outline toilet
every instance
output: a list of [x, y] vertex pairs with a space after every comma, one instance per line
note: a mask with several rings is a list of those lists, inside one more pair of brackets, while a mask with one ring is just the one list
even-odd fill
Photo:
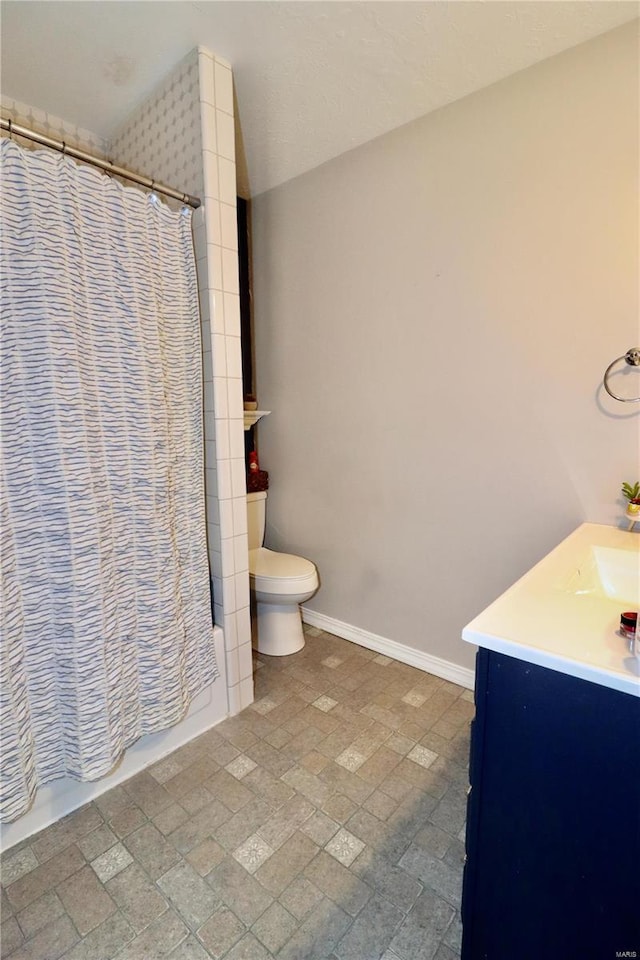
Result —
[[256, 602], [257, 614], [257, 651], [270, 656], [283, 656], [293, 654], [302, 648], [305, 642], [299, 605], [312, 597], [319, 587], [318, 571], [312, 562], [298, 556], [275, 552], [263, 547], [266, 515], [266, 492], [247, 493], [250, 586]]

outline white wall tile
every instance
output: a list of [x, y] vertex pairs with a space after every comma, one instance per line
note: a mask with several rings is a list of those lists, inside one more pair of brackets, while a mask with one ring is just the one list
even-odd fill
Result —
[[250, 611], [249, 607], [244, 607], [246, 608], [239, 609], [236, 614], [236, 628], [238, 643], [242, 644], [247, 642], [251, 643], [251, 628]]
[[232, 71], [226, 67], [217, 58], [214, 67], [215, 89], [215, 102], [217, 108], [230, 114], [234, 114], [233, 87]]
[[244, 421], [241, 419], [228, 419], [229, 441], [230, 441], [229, 450], [230, 448], [229, 456], [233, 458], [239, 458], [244, 456], [245, 447], [244, 442]]
[[241, 343], [240, 337], [225, 336], [225, 341], [226, 349], [227, 369], [226, 373], [228, 378], [242, 378], [242, 370]]
[[254, 690], [253, 677], [249, 677], [241, 680], [239, 685], [240, 697], [240, 709], [244, 709], [254, 702]]
[[204, 160], [203, 171], [203, 190], [205, 202], [213, 200], [219, 199], [220, 195], [219, 190], [219, 182], [218, 159], [216, 154], [209, 151], [203, 153]]
[[[233, 537], [234, 533], [234, 519], [233, 500], [218, 500], [218, 507], [220, 518], [220, 529], [221, 541]], [[223, 575], [227, 571], [223, 569]]]
[[233, 490], [231, 466], [231, 460], [227, 459], [219, 459], [217, 463], [217, 495], [220, 500], [228, 500], [233, 498]]
[[207, 52], [199, 48], [198, 52], [199, 72], [199, 94], [200, 100], [215, 105], [214, 58]]
[[218, 469], [209, 469], [205, 468], [205, 489], [207, 498], [219, 499], [218, 484]]
[[203, 260], [203, 274], [201, 278], [198, 274], [198, 291], [199, 307], [201, 322], [201, 327], [203, 343], [209, 342], [210, 349], [210, 329], [206, 329], [205, 326], [210, 320], [210, 314], [209, 291], [207, 285], [207, 279], [206, 260]]
[[240, 682], [240, 674], [238, 652], [237, 648], [233, 648], [225, 651], [225, 659], [228, 682], [231, 686]]
[[235, 611], [237, 603], [236, 598], [236, 574], [229, 576], [224, 576], [222, 582], [222, 600], [225, 611]]
[[228, 400], [227, 381], [225, 377], [216, 377], [214, 371], [214, 383], [213, 381], [215, 414], [220, 419], [228, 418]]
[[207, 281], [209, 289], [223, 289], [223, 262], [222, 255], [223, 251], [221, 247], [211, 243], [207, 243]]
[[229, 378], [227, 381], [228, 395], [228, 405], [229, 417], [233, 419], [242, 419], [244, 413], [243, 404], [242, 380], [237, 378]]
[[233, 535], [238, 535], [247, 534], [247, 510], [246, 497], [241, 498], [235, 498], [231, 501], [233, 516]]
[[209, 291], [209, 301], [210, 307], [212, 328], [214, 333], [224, 335], [225, 331], [224, 312], [224, 306], [223, 293], [220, 291]]
[[237, 201], [236, 172], [235, 162], [218, 156], [217, 160], [218, 170], [218, 179], [219, 189], [218, 196], [221, 201], [236, 207]]
[[222, 268], [223, 288], [225, 292], [239, 294], [239, 274], [238, 255], [236, 251], [222, 248]]
[[207, 523], [211, 523], [218, 526], [220, 522], [220, 504], [221, 502], [217, 496], [206, 494], [205, 500]]
[[[226, 338], [222, 335], [215, 333], [212, 338], [213, 342], [212, 347], [214, 381], [218, 378], [226, 378], [227, 371], [226, 356]], [[223, 415], [218, 410], [218, 416]]]
[[212, 550], [210, 547], [209, 552], [209, 557], [212, 577], [222, 579], [222, 554], [217, 550]]
[[246, 496], [246, 488], [245, 465], [244, 458], [234, 458], [226, 462], [230, 463], [231, 471], [231, 479], [232, 493], [233, 497], [242, 497]]
[[234, 593], [235, 605], [237, 609], [248, 607], [250, 602], [250, 598], [249, 575], [248, 570], [234, 574], [235, 586]]
[[216, 151], [220, 156], [230, 160], [235, 161], [235, 139], [234, 120], [233, 116], [218, 109], [215, 112], [217, 146]]
[[237, 573], [248, 571], [248, 538], [246, 534], [241, 535], [234, 535], [233, 539], [234, 557], [234, 566]]
[[200, 107], [201, 126], [202, 136], [202, 147], [205, 152], [217, 153], [217, 132], [216, 113], [219, 112], [211, 105], [201, 100]]
[[221, 541], [220, 552], [223, 571], [222, 576], [231, 576], [235, 570], [235, 536]]
[[229, 204], [220, 202], [220, 209], [221, 231], [221, 245], [229, 249], [238, 250], [238, 244], [237, 213], [237, 208]]
[[[222, 245], [222, 238], [220, 218], [220, 201], [213, 199], [206, 200], [205, 226], [206, 232], [206, 242], [218, 245]], [[205, 249], [204, 254], [208, 252]]]
[[211, 382], [211, 387], [213, 387], [213, 369], [212, 354], [210, 350], [203, 350], [203, 359], [202, 363], [203, 381]]
[[[215, 439], [205, 439], [205, 464], [207, 468], [215, 471], [216, 465], [216, 454]], [[213, 426], [212, 433], [215, 428], [215, 426]], [[208, 430], [206, 435], [209, 435]]]
[[229, 715], [233, 716], [240, 712], [243, 708], [242, 696], [242, 692], [240, 684], [228, 685], [227, 691], [228, 699], [228, 705]]
[[[206, 231], [203, 218], [200, 218], [201, 222], [196, 224], [194, 218], [192, 231], [194, 246], [194, 253], [196, 257], [196, 260], [206, 257]], [[199, 213], [202, 208], [199, 208], [195, 213]]]
[[241, 332], [240, 315], [240, 302], [239, 295], [226, 292], [224, 292], [225, 331], [227, 335], [236, 336], [240, 336]]
[[[207, 519], [207, 538], [208, 548], [210, 552], [219, 553], [222, 541], [219, 524], [214, 523]], [[218, 619], [215, 622], [219, 625], [222, 621]]]
[[231, 456], [231, 451], [229, 439], [229, 425], [231, 421], [216, 417], [216, 437], [217, 457], [218, 469], [224, 460], [228, 460]]
[[238, 645], [237, 652], [239, 676], [242, 680], [253, 676], [253, 666], [252, 647], [250, 642]]
[[225, 638], [225, 649], [234, 649], [238, 646], [237, 629], [237, 620], [235, 612], [225, 613], [224, 620], [220, 622], [223, 623]]

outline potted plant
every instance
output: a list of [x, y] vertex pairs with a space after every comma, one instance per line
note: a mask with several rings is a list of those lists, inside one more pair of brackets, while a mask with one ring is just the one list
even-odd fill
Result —
[[627, 509], [627, 516], [636, 516], [640, 515], [640, 482], [636, 481], [633, 486], [623, 481], [622, 488], [622, 493], [624, 497], [628, 502]]

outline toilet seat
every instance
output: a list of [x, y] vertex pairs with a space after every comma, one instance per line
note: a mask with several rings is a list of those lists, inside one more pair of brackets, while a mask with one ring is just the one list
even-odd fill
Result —
[[298, 556], [276, 552], [263, 547], [249, 551], [249, 563], [250, 583], [253, 590], [264, 594], [295, 595], [308, 591], [314, 591], [318, 585], [317, 571], [315, 565], [310, 561]]

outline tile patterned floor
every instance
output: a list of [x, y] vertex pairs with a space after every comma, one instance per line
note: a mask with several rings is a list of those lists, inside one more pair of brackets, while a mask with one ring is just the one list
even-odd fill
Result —
[[469, 722], [474, 710], [470, 691], [307, 626], [306, 648], [289, 658], [256, 657], [256, 700], [252, 706], [4, 855], [3, 868], [1, 957], [13, 960], [272, 960], [453, 960], [459, 956], [461, 932], [459, 916], [467, 778]]

